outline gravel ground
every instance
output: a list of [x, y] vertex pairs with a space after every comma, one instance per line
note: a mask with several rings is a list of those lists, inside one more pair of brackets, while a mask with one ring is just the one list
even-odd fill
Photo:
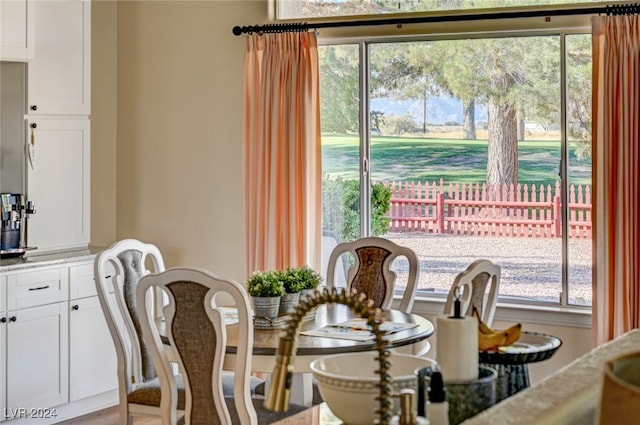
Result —
[[[418, 290], [447, 293], [456, 275], [477, 259], [486, 258], [501, 266], [501, 277], [500, 290], [501, 294], [557, 301], [561, 290], [561, 239], [542, 239], [421, 234], [390, 233], [384, 236], [398, 244], [413, 249], [419, 257], [421, 269]], [[571, 239], [569, 243], [569, 296], [573, 303], [591, 305], [592, 295], [592, 240]], [[408, 265], [406, 261], [397, 261], [398, 284], [402, 286], [406, 277]]]

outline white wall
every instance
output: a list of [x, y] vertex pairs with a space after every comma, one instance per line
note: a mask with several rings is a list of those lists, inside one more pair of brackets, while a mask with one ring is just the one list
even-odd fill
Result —
[[[242, 80], [245, 38], [232, 35], [232, 26], [265, 22], [267, 14], [267, 1], [98, 1], [94, 6], [94, 68], [94, 75], [108, 74], [106, 84], [115, 84], [115, 101], [112, 89], [103, 89], [94, 79], [94, 124], [111, 123], [105, 132], [117, 129], [114, 137], [93, 131], [93, 142], [97, 150], [93, 159], [93, 196], [92, 245], [105, 245], [122, 238], [133, 237], [157, 244], [165, 255], [167, 266], [190, 265], [204, 267], [224, 276], [241, 280], [245, 278], [242, 155]], [[112, 44], [113, 24], [117, 25], [117, 44]], [[112, 101], [116, 106], [116, 117], [110, 117]], [[115, 77], [107, 71], [115, 64], [117, 73]]]
[[116, 178], [117, 82], [117, 1], [92, 1], [92, 68], [91, 144], [91, 244], [98, 246], [107, 246], [115, 241], [116, 227]]

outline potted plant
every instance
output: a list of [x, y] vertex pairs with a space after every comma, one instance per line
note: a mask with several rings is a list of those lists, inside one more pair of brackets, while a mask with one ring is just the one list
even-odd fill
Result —
[[257, 317], [277, 318], [279, 309], [280, 299], [285, 293], [284, 285], [282, 279], [282, 273], [277, 271], [256, 271], [251, 275], [247, 281], [247, 290], [252, 299], [254, 311], [254, 315]]
[[289, 270], [289, 274], [296, 277], [295, 279], [299, 284], [301, 292], [301, 296], [309, 296], [314, 293], [322, 281], [322, 276], [314, 270], [307, 266], [301, 266], [303, 267], [294, 268]]
[[297, 268], [289, 267], [286, 271], [280, 272], [281, 274], [285, 292], [281, 299], [279, 313], [281, 315], [285, 315], [298, 304], [300, 297], [300, 293], [304, 287], [304, 282], [302, 281]]

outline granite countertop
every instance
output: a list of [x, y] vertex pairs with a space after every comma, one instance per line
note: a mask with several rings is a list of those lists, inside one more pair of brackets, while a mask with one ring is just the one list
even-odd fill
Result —
[[103, 250], [103, 247], [87, 247], [89, 248], [67, 250], [38, 252], [37, 250], [27, 251], [26, 255], [10, 258], [4, 258], [0, 259], [0, 272], [4, 272], [24, 269], [41, 266], [60, 264], [75, 261], [81, 261], [89, 259], [93, 259], [95, 255]]
[[596, 348], [528, 389], [524, 390], [467, 420], [461, 425], [593, 425], [599, 401], [604, 362], [628, 353], [640, 351], [640, 329], [636, 329]]

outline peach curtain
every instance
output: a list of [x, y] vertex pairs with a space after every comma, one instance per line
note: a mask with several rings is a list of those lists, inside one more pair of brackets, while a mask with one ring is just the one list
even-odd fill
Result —
[[318, 56], [316, 35], [312, 32], [252, 34], [247, 37], [244, 74], [244, 122], [243, 135], [245, 190], [246, 267], [248, 275], [256, 270], [283, 269], [289, 266], [318, 266], [321, 236], [321, 161]]
[[640, 229], [639, 225], [640, 207], [640, 124], [640, 21], [638, 15], [628, 16], [604, 16], [593, 18], [593, 163], [595, 207], [594, 272], [593, 336], [596, 345], [606, 342], [627, 331], [640, 327]]

